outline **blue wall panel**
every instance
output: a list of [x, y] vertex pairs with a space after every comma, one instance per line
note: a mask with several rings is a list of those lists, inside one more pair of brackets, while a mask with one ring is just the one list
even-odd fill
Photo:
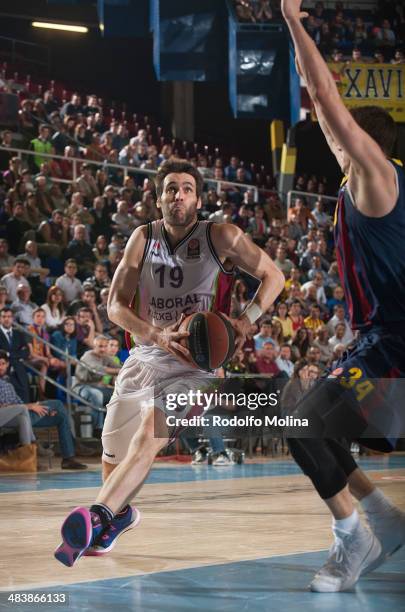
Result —
[[102, 25], [103, 36], [108, 37], [143, 37], [149, 33], [149, 0], [98, 0], [97, 5], [100, 25]]
[[229, 37], [229, 97], [235, 118], [258, 118], [270, 120], [277, 118], [290, 122], [289, 101], [290, 71], [288, 38], [283, 30], [274, 30], [244, 29], [236, 24], [236, 34]]
[[209, 81], [223, 79], [225, 70], [226, 46], [225, 8], [222, 0], [151, 0], [153, 17], [154, 45], [154, 64], [158, 80]]

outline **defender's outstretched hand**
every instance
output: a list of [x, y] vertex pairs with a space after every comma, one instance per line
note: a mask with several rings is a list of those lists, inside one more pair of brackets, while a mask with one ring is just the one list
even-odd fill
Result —
[[310, 15], [306, 12], [300, 10], [302, 2], [301, 0], [281, 0], [281, 6], [282, 14], [286, 20], [293, 19], [304, 19]]

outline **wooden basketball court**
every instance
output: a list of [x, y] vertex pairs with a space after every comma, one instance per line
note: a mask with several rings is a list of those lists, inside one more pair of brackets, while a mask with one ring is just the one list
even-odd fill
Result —
[[[67, 511], [78, 505], [91, 505], [102, 479], [98, 466], [86, 473], [60, 472], [55, 471], [34, 475], [1, 475], [0, 484], [2, 527], [0, 608], [6, 610], [60, 609], [61, 604], [11, 604], [6, 599], [10, 593], [64, 593], [69, 596], [69, 610], [108, 610], [113, 604], [123, 610], [159, 611], [222, 610], [294, 610], [304, 606], [325, 610], [342, 610], [343, 603], [352, 610], [381, 609], [382, 601], [396, 610], [405, 609], [405, 553], [401, 551], [377, 571], [362, 579], [353, 593], [331, 594], [308, 593], [307, 586], [313, 574], [322, 564], [331, 541], [330, 517], [323, 502], [315, 494], [309, 481], [290, 459], [275, 459], [264, 462], [225, 467], [156, 464], [135, 503], [143, 515], [140, 525], [122, 537], [114, 550], [103, 558], [95, 557], [82, 558], [73, 568], [64, 567], [53, 558], [53, 551], [60, 541], [60, 525]], [[362, 459], [361, 465], [395, 503], [405, 511], [405, 455]]]

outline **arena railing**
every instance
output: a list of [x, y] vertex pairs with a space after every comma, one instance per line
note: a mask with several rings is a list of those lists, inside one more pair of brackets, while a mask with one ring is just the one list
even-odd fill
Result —
[[[118, 169], [124, 172], [124, 180], [130, 174], [136, 174], [145, 176], [155, 176], [158, 172], [155, 170], [145, 169], [134, 166], [128, 166], [119, 164], [111, 163], [106, 160], [101, 161], [89, 160], [81, 158], [71, 157], [66, 157], [54, 154], [50, 154], [14, 147], [6, 147], [0, 146], [0, 151], [15, 152], [17, 157], [21, 159], [25, 156], [42, 158], [47, 159], [61, 160], [72, 164], [72, 173], [73, 177], [72, 180], [55, 177], [51, 177], [53, 181], [66, 184], [70, 184], [78, 179], [80, 175], [79, 170], [80, 166], [86, 163], [104, 169]], [[254, 185], [234, 182], [226, 180], [219, 180], [212, 178], [204, 178], [204, 184], [209, 188], [215, 186], [217, 194], [224, 191], [231, 189], [237, 190], [252, 191], [254, 195], [254, 203], [259, 202], [259, 192], [268, 195], [271, 193], [277, 193], [270, 189], [261, 189]]]
[[[39, 44], [4, 36], [0, 36], [0, 48], [3, 58], [3, 59], [7, 56], [13, 64], [23, 61], [25, 63], [30, 63], [45, 67], [49, 73], [50, 67], [50, 48], [44, 45]], [[33, 57], [35, 53], [37, 57]], [[4, 14], [0, 14], [1, 17]]]
[[12, 325], [21, 332], [48, 347], [54, 352], [60, 355], [66, 363], [66, 387], [47, 375], [42, 375], [28, 360], [22, 360], [23, 364], [39, 376], [43, 376], [45, 380], [57, 388], [66, 393], [68, 407], [70, 410], [72, 403], [72, 398], [80, 402], [80, 403], [97, 411], [106, 412], [106, 409], [95, 406], [86, 400], [77, 393], [72, 390], [72, 365], [79, 365], [94, 374], [100, 372], [95, 370], [75, 357], [69, 354], [68, 350], [64, 351], [38, 335], [30, 331], [25, 327], [15, 322]]
[[291, 203], [293, 198], [304, 198], [312, 204], [319, 200], [323, 201], [331, 202], [336, 204], [338, 198], [334, 196], [328, 196], [312, 192], [307, 192], [296, 190], [292, 190], [287, 193], [287, 211], [291, 207]]

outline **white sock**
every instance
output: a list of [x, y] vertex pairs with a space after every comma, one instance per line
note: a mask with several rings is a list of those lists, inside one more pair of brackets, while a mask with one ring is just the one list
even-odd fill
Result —
[[382, 514], [386, 512], [395, 508], [391, 501], [387, 498], [381, 490], [376, 487], [371, 493], [360, 500], [360, 503], [363, 509], [366, 514]]
[[359, 523], [359, 514], [355, 508], [350, 516], [343, 519], [333, 519], [333, 531], [342, 531], [348, 533], [353, 533], [358, 525]]

